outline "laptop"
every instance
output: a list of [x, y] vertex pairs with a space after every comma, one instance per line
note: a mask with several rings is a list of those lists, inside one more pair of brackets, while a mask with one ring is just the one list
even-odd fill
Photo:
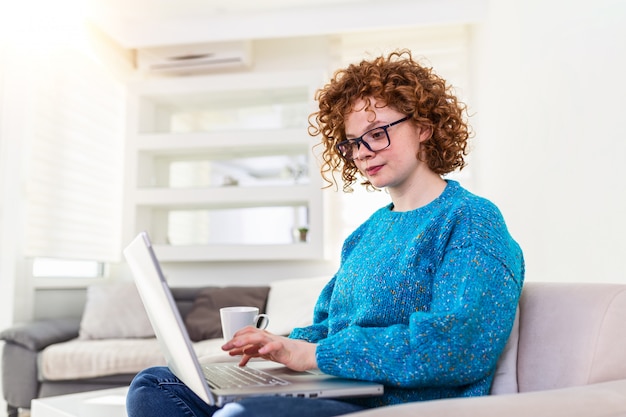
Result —
[[280, 396], [310, 398], [334, 398], [383, 395], [383, 385], [372, 382], [339, 378], [325, 374], [318, 370], [303, 372], [292, 371], [283, 365], [266, 360], [252, 360], [244, 367], [240, 367], [237, 362], [209, 363], [201, 363], [194, 351], [190, 338], [154, 251], [149, 236], [146, 232], [141, 232], [123, 251], [132, 272], [140, 295], [169, 369], [206, 403], [219, 406], [251, 396]]

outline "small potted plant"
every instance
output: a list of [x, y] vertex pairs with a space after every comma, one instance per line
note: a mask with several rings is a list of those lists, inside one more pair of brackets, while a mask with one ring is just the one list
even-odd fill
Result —
[[297, 229], [299, 233], [299, 238], [300, 242], [305, 242], [307, 241], [308, 227], [300, 227]]

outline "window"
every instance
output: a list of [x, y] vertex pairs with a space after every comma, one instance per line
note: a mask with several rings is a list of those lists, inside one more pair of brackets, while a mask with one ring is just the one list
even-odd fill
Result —
[[[121, 226], [123, 165], [124, 111], [125, 96], [123, 84], [117, 81], [89, 56], [76, 48], [57, 48], [37, 60], [38, 72], [31, 90], [29, 145], [26, 157], [26, 201], [24, 251], [28, 258], [50, 258], [106, 262], [119, 260], [121, 256]], [[65, 274], [69, 274], [83, 264], [60, 262], [52, 270], [68, 267]], [[37, 268], [50, 268], [52, 263], [37, 260]]]

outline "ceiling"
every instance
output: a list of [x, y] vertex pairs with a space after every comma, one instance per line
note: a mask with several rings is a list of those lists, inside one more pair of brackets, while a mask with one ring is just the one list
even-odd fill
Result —
[[488, 0], [388, 0], [384, 2], [367, 0], [145, 0], [89, 0], [88, 14], [93, 22], [124, 48], [140, 48], [238, 40], [307, 36], [368, 30], [448, 23], [458, 23], [476, 21], [484, 12]]

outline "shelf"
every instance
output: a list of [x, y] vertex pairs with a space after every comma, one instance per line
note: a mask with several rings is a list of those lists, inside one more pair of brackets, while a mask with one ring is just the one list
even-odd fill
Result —
[[159, 259], [164, 262], [185, 262], [208, 261], [257, 261], [280, 260], [306, 260], [319, 259], [323, 257], [323, 249], [321, 245], [315, 245], [311, 243], [293, 243], [295, 244], [277, 245], [207, 245], [187, 246], [153, 245], [156, 254]]
[[139, 206], [167, 207], [172, 208], [186, 206], [191, 208], [200, 207], [212, 208], [225, 207], [250, 207], [263, 206], [294, 205], [312, 200], [309, 186], [286, 186], [284, 187], [228, 187], [205, 189], [140, 189], [136, 190], [135, 204]]
[[259, 153], [288, 152], [293, 152], [311, 148], [313, 144], [311, 137], [307, 134], [306, 129], [296, 128], [287, 129], [244, 131], [210, 132], [176, 133], [149, 133], [137, 134], [134, 141], [135, 151], [158, 155], [171, 155], [184, 154], [195, 151], [206, 153], [220, 152], [235, 156], [241, 156], [254, 155]]
[[323, 75], [318, 71], [298, 71], [290, 70], [286, 71], [258, 72], [223, 74], [217, 74], [182, 77], [144, 79], [131, 83], [129, 87], [132, 93], [140, 97], [159, 97], [173, 104], [189, 105], [188, 98], [181, 102], [178, 97], [190, 95], [205, 97], [219, 97], [221, 93], [232, 95], [236, 93], [244, 94], [247, 102], [262, 102], [267, 101], [267, 96], [257, 96], [255, 92], [271, 90], [278, 94], [284, 89], [299, 88], [303, 89], [319, 87]]
[[[322, 259], [324, 243], [322, 185], [313, 153], [314, 143], [307, 130], [314, 94], [324, 74], [310, 71], [281, 71], [269, 73], [244, 73], [138, 80], [129, 87], [126, 159], [129, 180], [126, 186], [125, 235], [128, 240], [144, 229], [150, 233], [160, 260], [168, 262]], [[294, 232], [303, 225], [310, 229], [306, 242], [300, 242]]]
[[132, 85], [129, 89], [131, 93], [128, 105], [129, 111], [139, 115], [128, 126], [130, 134], [145, 133], [171, 133], [249, 131], [255, 132], [270, 129], [301, 129], [302, 133], [306, 134], [308, 115], [313, 111], [312, 100], [317, 85], [310, 72], [267, 74], [230, 74], [170, 79], [148, 80]]

